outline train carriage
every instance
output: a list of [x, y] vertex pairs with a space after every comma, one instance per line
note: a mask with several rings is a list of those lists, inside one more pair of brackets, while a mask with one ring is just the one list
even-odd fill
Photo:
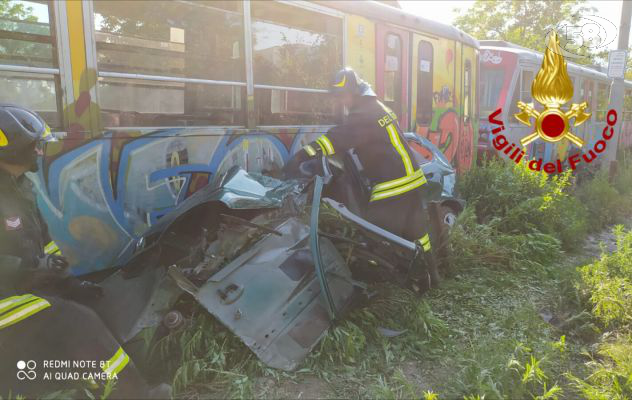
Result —
[[[492, 126], [488, 121], [488, 116], [497, 109], [502, 108], [502, 114], [497, 118], [503, 121], [505, 128], [503, 132], [509, 142], [518, 143], [521, 138], [533, 132], [533, 128], [520, 123], [514, 116], [519, 110], [517, 106], [518, 100], [527, 103], [534, 102], [531, 91], [531, 85], [542, 64], [543, 54], [508, 42], [493, 40], [485, 40], [481, 42], [480, 110], [481, 118], [479, 129], [478, 151], [480, 156], [485, 153], [505, 155], [501, 152], [497, 152], [490, 143]], [[573, 99], [568, 103], [580, 103], [586, 101], [588, 105], [587, 109], [591, 114], [591, 118], [578, 127], [572, 129], [573, 133], [584, 140], [586, 148], [592, 148], [601, 135], [606, 122], [612, 80], [602, 71], [593, 67], [583, 66], [567, 61], [569, 75], [572, 81], [574, 89]], [[529, 158], [542, 159], [544, 163], [567, 159], [572, 145], [566, 140], [555, 143], [549, 143], [539, 140], [528, 145], [526, 154]], [[625, 99], [624, 116], [618, 116], [623, 125], [619, 141], [619, 149], [632, 146], [632, 128], [630, 121], [632, 110], [632, 82], [625, 81]], [[535, 102], [536, 108], [541, 106]]]
[[[2, 85], [0, 101], [18, 103], [38, 111], [56, 131], [66, 135], [60, 143], [48, 147], [36, 180], [38, 203], [61, 250], [69, 259], [78, 275], [110, 267], [113, 259], [133, 252], [129, 244], [177, 204], [234, 164], [251, 171], [273, 173], [300, 147], [328, 130], [337, 118], [325, 91], [331, 74], [344, 65], [350, 65], [375, 87], [379, 97], [397, 113], [403, 129], [415, 131], [433, 141], [462, 172], [474, 162], [479, 117], [477, 100], [478, 42], [455, 28], [375, 2], [331, 1], [118, 1], [104, 0], [64, 1], [9, 0], [0, 18], [0, 73]], [[416, 144], [414, 148], [428, 156], [429, 151]]]

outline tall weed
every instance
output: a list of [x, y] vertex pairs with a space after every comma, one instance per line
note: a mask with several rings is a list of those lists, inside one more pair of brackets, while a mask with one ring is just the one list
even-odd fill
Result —
[[629, 196], [622, 195], [617, 189], [618, 186], [625, 193], [629, 193], [630, 189], [623, 186], [627, 176], [631, 172], [622, 171], [618, 179], [620, 179], [618, 184], [613, 185], [609, 182], [607, 174], [601, 171], [592, 178], [586, 181], [575, 189], [575, 195], [580, 202], [586, 207], [591, 227], [594, 230], [598, 230], [608, 225], [615, 223], [632, 210], [632, 201]]
[[546, 173], [530, 171], [525, 165], [510, 166], [502, 160], [493, 160], [479, 168], [473, 169], [466, 173], [459, 184], [460, 191], [469, 204], [473, 205], [479, 223], [484, 224], [493, 222], [499, 232], [510, 234], [524, 234], [538, 232], [555, 236], [560, 240], [564, 248], [568, 249], [576, 247], [579, 239], [587, 234], [587, 210], [579, 201], [570, 195], [571, 172], [549, 177]]
[[608, 332], [604, 333], [595, 354], [587, 365], [592, 372], [585, 380], [568, 374], [576, 387], [587, 399], [632, 399], [632, 337], [629, 332], [632, 325], [632, 231], [625, 232], [621, 225], [614, 228], [617, 244], [617, 250], [610, 254], [604, 253], [599, 260], [580, 269], [581, 275], [580, 290], [588, 299], [594, 316]]

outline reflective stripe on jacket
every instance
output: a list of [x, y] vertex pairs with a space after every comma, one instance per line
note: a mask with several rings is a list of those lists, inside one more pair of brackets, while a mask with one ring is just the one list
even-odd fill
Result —
[[344, 124], [332, 128], [327, 134], [304, 146], [303, 149], [309, 157], [320, 155], [332, 155], [342, 153], [349, 149], [353, 148], [363, 166], [366, 176], [373, 186], [370, 201], [377, 201], [406, 193], [423, 185], [427, 182], [423, 172], [412, 157], [412, 151], [404, 139], [398, 124], [396, 115], [376, 98], [366, 97], [358, 100], [350, 112]]

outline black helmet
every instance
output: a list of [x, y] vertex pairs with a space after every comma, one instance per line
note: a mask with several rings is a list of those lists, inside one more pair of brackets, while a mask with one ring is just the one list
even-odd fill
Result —
[[36, 113], [18, 105], [0, 103], [0, 161], [6, 161], [14, 164], [24, 161], [25, 151], [28, 151], [36, 142], [44, 142], [57, 141], [51, 133], [50, 127]]
[[330, 87], [330, 93], [336, 94], [349, 93], [358, 96], [366, 96], [375, 97], [376, 95], [371, 88], [370, 84], [360, 79], [353, 69], [347, 67], [340, 70], [335, 74]]

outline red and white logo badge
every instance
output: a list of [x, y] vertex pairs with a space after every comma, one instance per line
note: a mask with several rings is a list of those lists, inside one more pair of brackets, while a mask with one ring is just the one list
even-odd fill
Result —
[[7, 218], [5, 221], [5, 225], [7, 230], [17, 230], [21, 228], [22, 227], [22, 223], [21, 219], [18, 215], [17, 217]]

